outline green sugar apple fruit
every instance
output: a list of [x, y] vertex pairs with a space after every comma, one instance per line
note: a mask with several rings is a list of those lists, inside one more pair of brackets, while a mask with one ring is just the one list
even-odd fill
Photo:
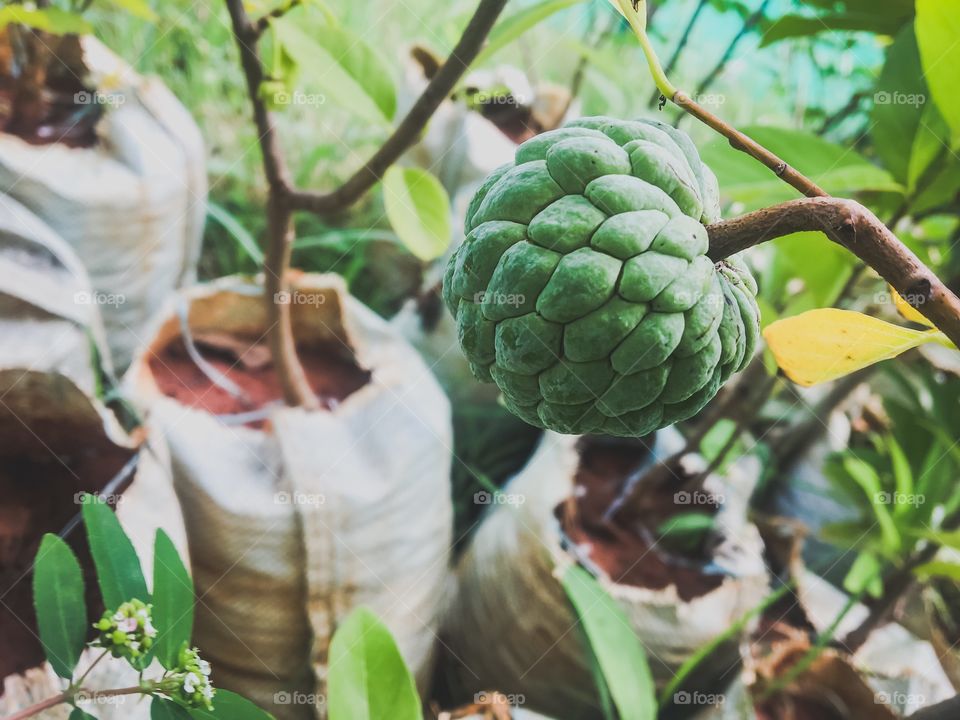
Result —
[[443, 279], [443, 299], [456, 319], [459, 342], [477, 379], [497, 384], [509, 409], [531, 424], [560, 432], [639, 436], [695, 415], [753, 355], [760, 334], [755, 280], [737, 258], [715, 263], [707, 257], [708, 239], [704, 224], [720, 219], [716, 178], [700, 160], [693, 142], [682, 132], [656, 121], [626, 121], [592, 116], [533, 138], [518, 146], [515, 162], [495, 170], [478, 190], [467, 211], [465, 240], [450, 260]]

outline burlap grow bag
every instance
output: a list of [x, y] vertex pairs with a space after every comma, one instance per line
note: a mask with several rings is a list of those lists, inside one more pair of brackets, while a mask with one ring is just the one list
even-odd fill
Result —
[[73, 250], [48, 226], [22, 205], [6, 195], [0, 195], [0, 335], [5, 339], [0, 348], [0, 367], [61, 373], [69, 377], [88, 394], [93, 394], [96, 386], [96, 354], [107, 370], [109, 362], [98, 306], [89, 301], [93, 293], [89, 277]]
[[260, 358], [266, 322], [262, 290], [232, 278], [186, 292], [162, 318], [144, 356], [135, 361], [127, 380], [148, 411], [150, 427], [167, 440], [173, 460], [175, 483], [184, 510], [200, 602], [196, 641], [213, 664], [215, 684], [246, 694], [281, 720], [322, 715], [328, 645], [337, 623], [357, 605], [368, 606], [388, 624], [423, 690], [429, 675], [439, 611], [448, 574], [452, 508], [449, 493], [451, 431], [448, 401], [416, 353], [381, 319], [348, 295], [339, 277], [305, 275], [291, 296], [294, 330], [308, 375], [319, 360], [334, 355], [347, 356], [352, 367], [363, 369], [363, 381], [347, 395], [330, 401], [325, 394], [334, 391], [327, 376], [311, 375], [314, 389], [322, 388], [326, 409], [310, 412], [258, 400], [259, 411], [239, 417], [217, 416], [208, 398], [181, 394], [178, 400], [169, 389], [170, 348], [182, 341], [182, 318], [187, 318], [191, 336], [209, 358], [211, 344], [241, 346], [239, 366], [247, 363], [246, 375], [229, 370], [229, 380], [248, 387], [254, 371], [273, 377]]
[[[600, 714], [592, 673], [583, 649], [583, 639], [559, 579], [574, 559], [562, 546], [561, 526], [554, 513], [560, 503], [574, 494], [573, 482], [578, 466], [577, 438], [548, 432], [526, 467], [505, 487], [505, 501], [490, 510], [458, 567], [459, 590], [444, 624], [443, 638], [448, 648], [453, 685], [464, 698], [485, 687], [525, 697], [525, 708], [571, 720], [591, 720]], [[660, 590], [614, 583], [596, 567], [601, 582], [621, 604], [647, 651], [653, 675], [661, 686], [693, 652], [725, 630], [766, 595], [767, 581], [758, 531], [745, 520], [746, 498], [752, 488], [751, 478], [725, 477], [721, 491], [718, 478], [709, 478], [707, 487], [724, 493], [726, 501], [716, 520], [725, 537], [713, 560], [728, 573], [716, 589], [685, 602], [672, 584]], [[726, 655], [738, 656], [735, 644], [720, 662], [731, 667]]]
[[71, 245], [90, 271], [94, 293], [89, 300], [101, 306], [114, 359], [119, 368], [125, 366], [143, 338], [146, 324], [172, 289], [192, 279], [199, 251], [205, 211], [206, 183], [204, 147], [199, 131], [189, 114], [160, 81], [141, 77], [93, 37], [84, 37], [84, 60], [90, 71], [90, 84], [99, 90], [79, 100], [104, 104], [107, 109], [97, 128], [99, 143], [91, 148], [71, 148], [59, 143], [36, 147], [15, 136], [0, 133], [0, 185], [8, 195], [24, 205]]
[[[116, 506], [118, 517], [133, 541], [147, 578], [152, 577], [153, 542], [157, 528], [163, 527], [186, 558], [185, 532], [164, 456], [146, 444], [122, 431], [112, 414], [64, 375], [0, 365], [0, 492], [4, 498], [0, 508], [0, 638], [1, 717], [59, 693], [64, 685], [44, 662], [36, 628], [32, 600], [32, 564], [44, 532], [63, 533], [84, 565], [88, 610], [91, 623], [103, 610], [83, 527], [72, 523], [80, 511], [81, 492], [103, 493]], [[93, 689], [127, 687], [136, 682], [137, 674], [122, 661], [106, 661], [98, 665], [84, 686]], [[131, 696], [98, 706], [94, 713], [103, 720], [147, 720], [150, 707]], [[42, 718], [67, 718], [65, 708], [43, 713]]]

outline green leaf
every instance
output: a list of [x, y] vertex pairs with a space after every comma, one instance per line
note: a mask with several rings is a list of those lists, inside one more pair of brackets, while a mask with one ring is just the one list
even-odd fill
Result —
[[[299, 70], [308, 73], [309, 81], [325, 93], [321, 100], [339, 104], [362, 120], [387, 126], [395, 110], [396, 100], [389, 72], [380, 57], [357, 37], [340, 28], [328, 27], [312, 30], [309, 35], [302, 27], [302, 16], [298, 13], [292, 13], [271, 21], [276, 41], [297, 65]], [[276, 103], [280, 105], [297, 102], [298, 95], [295, 93]]]
[[473, 66], [480, 66], [498, 52], [538, 24], [557, 12], [582, 2], [582, 0], [541, 0], [541, 2], [531, 5], [503, 19], [497, 23], [490, 33], [486, 44], [474, 61]]
[[[903, 192], [903, 187], [894, 181], [889, 172], [874, 165], [848, 147], [834, 144], [806, 132], [765, 126], [750, 126], [743, 128], [743, 132], [770, 150], [832, 194], [845, 196], [864, 191]], [[718, 178], [722, 195], [732, 201], [744, 204], [746, 210], [756, 209], [796, 198], [796, 193], [772, 172], [752, 157], [732, 148], [724, 138], [717, 138], [704, 146], [701, 153], [703, 161], [714, 170]]]
[[930, 101], [919, 114], [920, 120], [910, 153], [908, 168], [908, 190], [911, 195], [931, 184], [934, 177], [947, 166], [950, 149], [950, 131], [935, 104]]
[[[762, 295], [775, 305], [783, 307], [781, 317], [789, 317], [805, 311], [833, 305], [852, 273], [857, 260], [854, 255], [819, 232], [800, 232], [778, 238], [772, 242], [774, 257], [766, 276]], [[796, 293], [790, 281], [795, 278], [802, 281], [802, 289]], [[809, 257], [817, 257], [817, 263], [808, 262]], [[767, 325], [777, 318], [771, 318]]]
[[911, 155], [904, 152], [905, 146], [913, 141], [921, 124], [917, 104], [921, 97], [926, 98], [928, 90], [923, 78], [913, 25], [906, 25], [887, 50], [885, 63], [875, 87], [874, 102], [871, 112], [871, 134], [877, 154], [894, 178], [905, 185], [908, 181], [908, 171]]
[[196, 720], [272, 720], [273, 715], [263, 710], [250, 701], [235, 693], [221, 689], [217, 689], [214, 699], [214, 707], [212, 711], [204, 709], [190, 709], [190, 716]]
[[852, 595], [859, 595], [865, 592], [876, 598], [881, 596], [883, 589], [883, 584], [881, 574], [882, 564], [876, 556], [870, 553], [864, 552], [858, 554], [853, 564], [845, 577], [843, 585], [845, 590]]
[[772, 22], [764, 31], [761, 42], [761, 48], [787, 38], [794, 38], [815, 35], [825, 32], [846, 31], [850, 32], [859, 31], [887, 35], [895, 35], [912, 16], [912, 8], [901, 0], [878, 0], [868, 9], [815, 16], [786, 15]]
[[621, 720], [651, 720], [656, 717], [657, 704], [654, 685], [644, 649], [621, 608], [589, 573], [577, 565], [571, 565], [563, 575], [563, 586], [576, 612], [603, 673]]
[[154, 697], [151, 704], [150, 711], [150, 716], [151, 720], [190, 720], [191, 715], [185, 708], [168, 699], [160, 697]]
[[942, 115], [952, 132], [954, 146], [960, 144], [960, 93], [957, 88], [957, 69], [960, 65], [960, 0], [916, 0], [916, 13], [915, 28], [923, 68], [928, 86]]
[[403, 168], [394, 165], [385, 174], [383, 181], [384, 204], [387, 216], [404, 246], [415, 256], [423, 261], [430, 261], [443, 255], [451, 240], [449, 201], [446, 191], [438, 180], [428, 171], [417, 168]]
[[891, 554], [897, 553], [902, 546], [902, 540], [898, 529], [888, 508], [890, 501], [890, 494], [883, 491], [878, 474], [874, 468], [864, 460], [854, 456], [848, 456], [843, 459], [843, 467], [854, 481], [860, 486], [870, 502], [875, 516], [880, 528], [884, 550]]
[[158, 529], [155, 542], [153, 597], [153, 620], [157, 630], [156, 655], [163, 667], [171, 670], [177, 666], [180, 649], [191, 640], [194, 617], [194, 588], [191, 578], [170, 538], [162, 529]]
[[208, 201], [207, 208], [207, 215], [223, 227], [226, 231], [258, 266], [263, 265], [264, 255], [257, 242], [254, 238], [243, 226], [232, 213], [222, 206], [212, 201]]
[[69, 716], [68, 720], [97, 720], [97, 718], [84, 711], [78, 707], [75, 707]]
[[672, 536], [676, 537], [694, 535], [701, 535], [714, 527], [715, 521], [714, 517], [704, 513], [691, 512], [687, 513], [681, 513], [662, 522], [658, 528], [658, 534], [664, 536]]
[[88, 627], [82, 571], [76, 556], [67, 544], [57, 536], [48, 533], [43, 538], [35, 561], [33, 583], [34, 600], [40, 637], [45, 655], [54, 671], [61, 677], [70, 679], [83, 650]]
[[11, 23], [19, 24], [56, 35], [75, 34], [89, 34], [93, 32], [92, 26], [79, 14], [65, 11], [55, 7], [50, 7], [42, 9], [29, 9], [19, 5], [9, 5], [0, 9], [0, 30]]
[[83, 497], [82, 513], [105, 606], [109, 609], [115, 609], [123, 603], [136, 598], [148, 603], [150, 598], [140, 562], [132, 543], [122, 528], [115, 514], [107, 504], [95, 496], [87, 494]]
[[152, 22], [158, 21], [158, 17], [147, 2], [144, 0], [106, 0], [111, 4], [138, 18]]
[[943, 561], [930, 561], [915, 568], [914, 573], [922, 580], [927, 580], [933, 577], [944, 577], [960, 583], [960, 564]]
[[330, 659], [327, 683], [327, 706], [330, 720], [420, 720], [422, 713], [420, 700], [412, 677], [389, 631], [370, 610], [361, 607], [351, 613], [337, 629], [330, 646]]
[[[892, 436], [886, 440], [889, 453], [895, 484], [897, 496], [905, 499], [914, 495], [914, 479], [910, 464], [902, 448]], [[910, 506], [906, 501], [896, 503], [894, 507], [895, 517], [909, 512]]]

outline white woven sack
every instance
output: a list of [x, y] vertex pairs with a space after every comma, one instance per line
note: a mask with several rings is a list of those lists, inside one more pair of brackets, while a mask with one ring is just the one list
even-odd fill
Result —
[[[163, 435], [171, 451], [177, 492], [183, 504], [200, 602], [196, 640], [214, 667], [214, 683], [249, 696], [281, 720], [323, 716], [324, 679], [330, 638], [336, 626], [353, 608], [364, 604], [379, 615], [392, 632], [422, 691], [430, 676], [436, 629], [447, 583], [452, 514], [449, 483], [451, 434], [449, 405], [443, 393], [414, 350], [380, 318], [349, 296], [340, 277], [303, 275], [294, 293], [309, 300], [291, 305], [296, 337], [302, 342], [339, 340], [352, 349], [358, 365], [372, 372], [371, 380], [333, 409], [311, 412], [279, 406], [270, 409], [268, 430], [228, 425], [205, 411], [189, 408], [159, 393], [144, 355], [136, 360], [127, 376], [130, 388], [147, 410], [154, 436]], [[266, 321], [261, 289], [229, 278], [182, 293], [189, 305], [189, 323], [193, 334], [214, 330], [254, 342], [263, 336]], [[179, 316], [172, 308], [162, 315], [147, 353], [161, 349], [181, 334]]]
[[206, 197], [205, 152], [199, 130], [187, 112], [160, 81], [141, 77], [92, 36], [83, 38], [84, 59], [99, 93], [88, 98], [109, 105], [97, 129], [99, 143], [91, 148], [71, 148], [59, 143], [36, 147], [12, 135], [0, 134], [0, 188], [35, 214], [72, 246], [90, 272], [96, 297], [107, 298], [101, 305], [115, 365], [124, 367], [141, 343], [146, 324], [172, 289], [192, 280], [200, 248]]
[[[583, 652], [582, 638], [559, 578], [574, 560], [561, 546], [560, 527], [553, 510], [571, 494], [580, 456], [576, 452], [577, 437], [546, 433], [533, 457], [503, 491], [524, 500], [519, 504], [498, 504], [483, 521], [458, 567], [459, 590], [447, 617], [442, 635], [450, 650], [455, 686], [467, 696], [478, 688], [494, 688], [506, 694], [524, 695], [526, 708], [571, 720], [597, 718], [599, 713], [593, 675]], [[724, 542], [713, 559], [730, 573], [714, 591], [685, 603], [672, 585], [659, 590], [616, 584], [601, 575], [600, 581], [622, 606], [647, 651], [654, 678], [660, 684], [673, 677], [673, 672], [697, 649], [721, 633], [766, 596], [767, 580], [758, 530], [744, 519], [752, 480], [725, 478], [723, 488], [726, 501], [716, 519], [724, 531]], [[718, 491], [718, 478], [707, 480], [707, 489]]]
[[92, 301], [92, 289], [88, 275], [73, 250], [48, 226], [24, 207], [8, 196], [0, 195], [0, 335], [8, 340], [0, 344], [0, 367], [61, 373], [69, 377], [88, 394], [93, 394], [96, 386], [95, 347], [99, 350], [104, 367], [109, 370], [109, 360], [98, 307]]

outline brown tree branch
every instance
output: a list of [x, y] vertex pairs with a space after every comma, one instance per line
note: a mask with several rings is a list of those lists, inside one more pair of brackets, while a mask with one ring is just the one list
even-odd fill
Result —
[[449, 95], [482, 48], [486, 38], [508, 0], [482, 0], [453, 51], [392, 134], [375, 154], [340, 187], [327, 193], [296, 190], [289, 194], [291, 208], [323, 215], [339, 211], [353, 204], [381, 179], [384, 173], [417, 139], [429, 120], [445, 98]]
[[385, 171], [415, 142], [432, 115], [452, 90], [479, 52], [507, 0], [482, 0], [454, 50], [392, 134], [366, 164], [338, 188], [328, 193], [317, 193], [294, 188], [280, 145], [273, 116], [260, 94], [265, 75], [258, 49], [258, 40], [270, 21], [297, 4], [297, 0], [252, 23], [241, 0], [225, 0], [239, 51], [260, 145], [268, 188], [267, 217], [267, 246], [264, 267], [268, 327], [267, 332], [275, 369], [287, 405], [318, 408], [318, 402], [298, 358], [291, 323], [287, 274], [294, 236], [292, 217], [293, 211], [302, 210], [325, 214], [341, 211], [362, 197], [382, 176]]
[[774, 172], [779, 177], [807, 197], [828, 196], [826, 192], [812, 181], [787, 164], [785, 161], [698, 104], [682, 91], [677, 91], [671, 99], [679, 107], [728, 139], [731, 146], [752, 156]]
[[289, 296], [287, 274], [293, 239], [291, 211], [287, 202], [290, 187], [289, 172], [281, 150], [273, 117], [260, 94], [264, 73], [257, 47], [258, 30], [251, 23], [241, 0], [226, 0], [245, 76], [255, 124], [258, 133], [265, 174], [268, 186], [267, 215], [267, 246], [264, 264], [267, 335], [274, 367], [285, 401], [288, 405], [317, 409], [319, 405], [297, 355], [290, 314], [290, 303], [280, 302]]
[[708, 226], [711, 259], [720, 259], [765, 241], [800, 231], [822, 231], [832, 240], [846, 248], [872, 268], [898, 292], [905, 300], [933, 323], [954, 343], [960, 346], [960, 299], [928, 268], [869, 210], [853, 200], [829, 197], [814, 197], [790, 201]]

